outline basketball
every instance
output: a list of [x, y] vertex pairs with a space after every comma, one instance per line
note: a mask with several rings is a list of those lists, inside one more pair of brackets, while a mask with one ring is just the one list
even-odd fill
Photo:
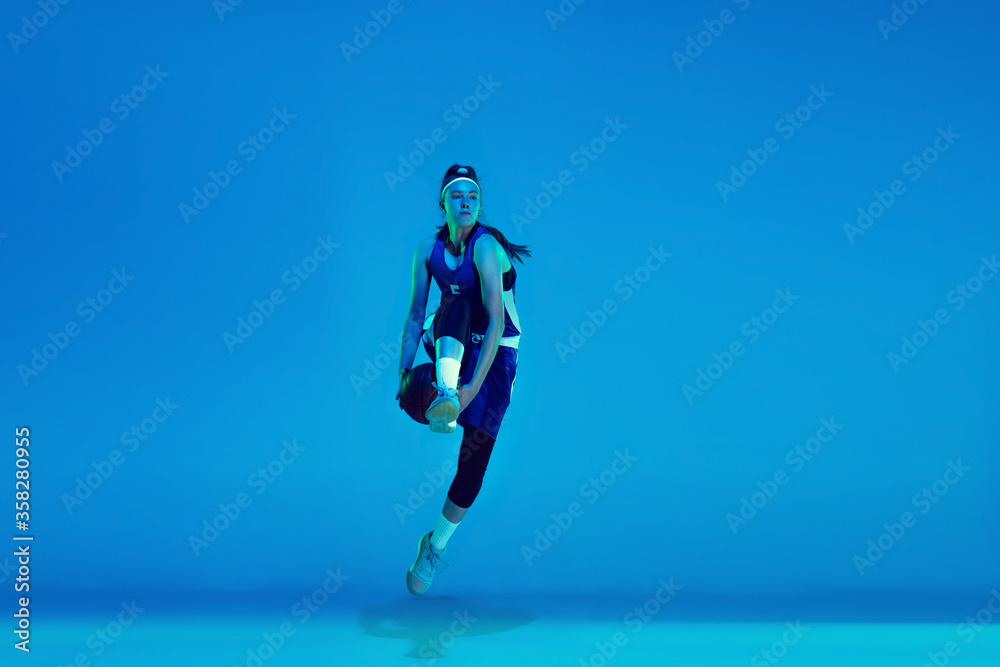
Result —
[[424, 417], [426, 411], [437, 395], [437, 390], [431, 384], [436, 381], [435, 365], [431, 363], [424, 363], [411, 369], [403, 379], [400, 391], [399, 405], [412, 419], [421, 424], [428, 425], [429, 421]]

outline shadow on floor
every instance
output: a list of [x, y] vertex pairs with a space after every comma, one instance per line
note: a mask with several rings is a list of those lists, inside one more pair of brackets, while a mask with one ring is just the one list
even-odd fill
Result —
[[449, 648], [463, 637], [503, 633], [525, 626], [535, 620], [526, 609], [485, 604], [459, 597], [428, 595], [419, 599], [402, 599], [396, 603], [362, 609], [359, 620], [366, 635], [383, 638], [411, 640], [412, 646], [403, 656], [412, 659], [437, 659], [445, 657]]

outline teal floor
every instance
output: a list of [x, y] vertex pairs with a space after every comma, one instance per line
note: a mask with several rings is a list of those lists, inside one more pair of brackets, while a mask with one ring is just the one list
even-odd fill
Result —
[[[131, 667], [184, 666], [253, 667], [331, 665], [466, 665], [475, 666], [512, 665], [623, 666], [635, 665], [804, 666], [997, 667], [1000, 663], [1000, 617], [977, 627], [959, 625], [978, 610], [964, 603], [945, 610], [902, 604], [845, 606], [759, 605], [752, 602], [666, 605], [645, 620], [626, 614], [643, 600], [567, 599], [505, 600], [443, 596], [420, 599], [389, 595], [377, 601], [334, 600], [306, 616], [303, 609], [257, 601], [212, 605], [175, 601], [167, 605], [138, 602], [137, 615], [128, 626], [117, 626], [122, 601], [76, 601], [34, 612], [30, 656], [9, 648], [2, 664], [125, 666]], [[101, 613], [73, 614], [73, 607], [100, 608]], [[948, 617], [948, 623], [914, 620], [929, 617]], [[893, 616], [908, 618], [905, 622], [879, 621]], [[862, 621], [844, 621], [853, 615]]]

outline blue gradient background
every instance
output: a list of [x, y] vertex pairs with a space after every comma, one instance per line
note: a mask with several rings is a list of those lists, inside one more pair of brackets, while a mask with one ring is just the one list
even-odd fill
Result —
[[[2, 420], [10, 438], [4, 478], [13, 479], [13, 427], [32, 429], [32, 595], [37, 615], [58, 609], [112, 619], [120, 599], [165, 604], [238, 596], [297, 596], [321, 585], [328, 567], [350, 576], [340, 599], [399, 593], [419, 535], [434, 527], [450, 478], [412, 515], [400, 517], [397, 506], [453, 456], [460, 434], [441, 436], [411, 422], [395, 405], [398, 355], [365, 386], [355, 381], [397, 342], [409, 305], [412, 251], [440, 222], [436, 202], [441, 176], [452, 161], [475, 166], [481, 177], [486, 221], [535, 253], [518, 271], [517, 305], [523, 330], [516, 387], [479, 497], [448, 546], [454, 566], [436, 585], [442, 594], [552, 596], [651, 595], [661, 577], [681, 583], [687, 599], [918, 600], [986, 600], [998, 582], [998, 283], [991, 280], [959, 311], [946, 296], [1000, 250], [997, 222], [997, 6], [986, 2], [928, 3], [885, 40], [876, 25], [892, 13], [891, 3], [695, 2], [677, 6], [589, 1], [553, 29], [544, 13], [557, 3], [511, 2], [490, 6], [410, 1], [350, 63], [339, 48], [386, 3], [244, 2], [222, 18], [208, 0], [154, 8], [138, 2], [69, 3], [16, 52], [3, 46], [5, 206], [0, 224]], [[770, 136], [781, 148], [725, 202], [715, 185]], [[232, 353], [222, 338], [275, 288], [288, 300]], [[952, 319], [896, 373], [886, 357], [941, 307]], [[908, 189], [852, 244], [842, 228], [896, 178]], [[51, 165], [107, 116], [116, 127], [61, 183]], [[671, 55], [728, 7], [736, 19], [680, 73]], [[735, 535], [725, 518], [780, 469], [791, 478]], [[907, 510], [917, 523], [861, 577], [853, 561]], [[188, 224], [178, 210], [231, 159], [243, 170]], [[747, 349], [704, 394], [688, 401], [682, 390], [736, 339]], [[814, 435], [823, 417], [845, 426], [801, 471], [793, 472], [784, 454]], [[76, 309], [123, 267], [136, 278], [89, 324]], [[198, 555], [188, 540], [244, 491], [253, 501]], [[914, 183], [900, 169], [949, 126], [961, 137]], [[119, 439], [167, 397], [180, 407], [133, 453]], [[576, 500], [585, 512], [529, 565], [521, 551]], [[17, 371], [72, 319], [82, 331], [26, 383]], [[390, 188], [385, 176], [438, 127], [448, 136], [403, 183]], [[740, 327], [771, 305], [779, 288], [800, 299], [752, 344]], [[125, 120], [109, 104], [141, 82], [148, 65], [170, 73]], [[267, 124], [275, 107], [296, 116], [251, 163], [237, 146]], [[281, 276], [315, 249], [319, 237], [341, 246], [294, 292]], [[292, 439], [306, 449], [259, 495], [247, 481]], [[951, 459], [971, 468], [925, 515], [911, 499], [941, 477]], [[82, 504], [67, 509], [66, 496], [116, 449], [125, 460]], [[591, 505], [580, 490], [626, 449], [639, 459]], [[813, 85], [833, 94], [791, 138], [776, 132], [775, 122], [807, 101]], [[571, 155], [600, 134], [608, 117], [628, 126], [583, 172]], [[565, 168], [575, 178], [529, 226], [513, 220]], [[644, 263], [652, 245], [673, 256], [627, 299], [614, 286]], [[556, 350], [609, 298], [618, 308], [572, 355]], [[442, 115], [476, 90], [480, 76], [500, 84], [456, 129]], [[38, 5], [21, 1], [0, 11], [5, 34]], [[3, 608], [16, 605], [6, 568]]]

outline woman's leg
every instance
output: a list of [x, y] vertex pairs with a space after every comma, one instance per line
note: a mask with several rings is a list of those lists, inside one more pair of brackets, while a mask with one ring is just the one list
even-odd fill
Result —
[[484, 476], [495, 442], [487, 433], [477, 428], [465, 426], [459, 457], [458, 468], [450, 488], [437, 525], [432, 534], [432, 544], [439, 550], [444, 549], [448, 540], [477, 496], [481, 488]]
[[461, 367], [469, 346], [471, 307], [465, 299], [460, 297], [453, 297], [442, 302], [434, 322], [435, 373], [437, 378], [438, 395], [431, 404], [425, 414], [432, 431], [450, 433], [454, 431], [460, 407], [456, 392], [461, 372]]
[[[470, 337], [470, 324], [471, 309], [470, 304], [464, 298], [456, 297], [443, 301], [434, 323], [434, 339], [436, 366], [439, 378], [446, 387], [456, 388], [460, 369]], [[454, 363], [446, 363], [442, 378], [442, 359], [447, 359]]]
[[430, 587], [435, 572], [448, 565], [442, 561], [448, 539], [456, 529], [481, 488], [484, 474], [495, 443], [494, 439], [485, 432], [473, 427], [465, 426], [457, 471], [441, 514], [433, 531], [422, 536], [416, 563], [407, 572], [407, 584], [410, 592], [416, 595], [423, 595]]
[[446, 520], [452, 523], [457, 524], [461, 521], [468, 509], [467, 507], [463, 508], [456, 505], [452, 502], [450, 498], [446, 498], [442, 512], [442, 514]]

